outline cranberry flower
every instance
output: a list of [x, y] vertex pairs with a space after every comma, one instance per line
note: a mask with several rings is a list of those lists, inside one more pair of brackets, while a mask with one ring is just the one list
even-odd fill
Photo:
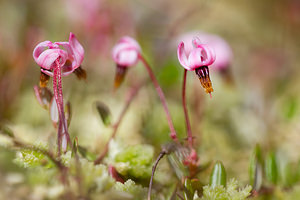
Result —
[[179, 37], [177, 41], [182, 41], [186, 43], [185, 48], [186, 51], [189, 52], [194, 48], [191, 42], [190, 44], [190, 41], [196, 36], [204, 43], [208, 45], [212, 48], [214, 49], [216, 56], [215, 62], [211, 65], [212, 69], [222, 71], [227, 69], [230, 65], [231, 64], [233, 55], [232, 50], [228, 43], [222, 38], [220, 36], [203, 32], [198, 31], [194, 31], [182, 35]]
[[33, 52], [33, 57], [37, 64], [41, 67], [41, 71], [45, 74], [49, 76], [53, 77], [53, 72], [56, 67], [56, 61], [60, 65], [63, 77], [71, 74], [75, 70], [80, 67], [84, 57], [84, 50], [73, 33], [70, 33], [69, 42], [56, 42], [52, 43], [51, 41], [45, 41], [38, 44], [35, 48]]
[[66, 151], [68, 143], [71, 144], [69, 135], [68, 130], [67, 121], [65, 117], [64, 109], [63, 96], [62, 89], [61, 76], [66, 76], [73, 72], [77, 72], [78, 68], [80, 73], [84, 73], [84, 75], [76, 75], [80, 77], [86, 75], [80, 66], [83, 60], [84, 56], [84, 50], [73, 33], [70, 33], [69, 42], [57, 42], [45, 41], [38, 44], [35, 48], [33, 52], [33, 57], [36, 62], [41, 68], [40, 87], [45, 87], [49, 79], [49, 76], [53, 77], [53, 90], [59, 116], [58, 135], [58, 152], [60, 155], [61, 148]]
[[141, 50], [140, 46], [139, 45], [133, 38], [127, 36], [123, 37], [119, 40], [119, 41], [114, 47], [112, 51], [112, 55], [113, 59], [117, 65], [117, 69], [115, 78], [114, 89], [118, 88], [123, 81], [128, 67], [134, 66], [138, 61], [140, 56]]
[[202, 44], [198, 38], [192, 39], [192, 43], [194, 47], [190, 51], [185, 49], [185, 47], [184, 42], [180, 42], [177, 52], [178, 58], [180, 63], [186, 70], [191, 71], [195, 71], [198, 76], [201, 83], [201, 84], [206, 91], [206, 93], [212, 94], [210, 93], [214, 91], [213, 90], [209, 75], [209, 71], [208, 66], [214, 63], [214, 62], [216, 58], [214, 50], [210, 48], [211, 47], [206, 44]]
[[117, 64], [125, 67], [129, 67], [135, 65], [138, 61], [139, 55], [141, 51], [141, 48], [137, 42], [132, 38], [127, 36], [123, 36], [119, 41], [114, 47], [112, 51], [112, 55], [114, 60]]

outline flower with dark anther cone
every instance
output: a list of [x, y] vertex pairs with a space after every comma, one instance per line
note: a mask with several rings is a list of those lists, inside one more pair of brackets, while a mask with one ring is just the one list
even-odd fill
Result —
[[126, 36], [122, 37], [114, 47], [112, 51], [112, 55], [113, 59], [117, 65], [117, 67], [115, 79], [114, 84], [114, 88], [117, 89], [123, 81], [126, 73], [127, 72], [127, 68], [133, 66], [138, 62], [140, 53], [141, 53], [141, 49], [137, 41], [130, 37]]
[[181, 41], [185, 42], [185, 51], [189, 52], [194, 48], [192, 43], [189, 42], [192, 41], [195, 36], [199, 38], [201, 42], [210, 46], [214, 51], [216, 55], [216, 57], [215, 61], [211, 66], [213, 70], [220, 71], [225, 71], [232, 63], [233, 57], [233, 53], [231, 48], [227, 41], [225, 40], [221, 37], [220, 36], [200, 31], [194, 31], [183, 34], [176, 40], [176, 44], [177, 43]]
[[38, 44], [35, 48], [33, 52], [33, 57], [36, 62], [41, 68], [40, 87], [46, 87], [47, 83], [49, 79], [48, 75], [49, 76], [53, 77], [53, 87], [54, 97], [56, 102], [59, 115], [58, 138], [58, 149], [60, 154], [61, 147], [66, 152], [67, 145], [70, 141], [67, 124], [64, 112], [64, 108], [63, 97], [62, 89], [61, 76], [66, 76], [78, 69], [79, 70], [84, 57], [84, 50], [73, 33], [70, 33], [69, 42], [57, 42], [45, 41]]
[[213, 92], [212, 84], [210, 79], [208, 66], [214, 63], [214, 62], [216, 58], [214, 50], [209, 46], [206, 44], [201, 43], [199, 39], [195, 37], [192, 41], [192, 43], [194, 48], [190, 50], [186, 50], [184, 46], [184, 41], [179, 43], [177, 53], [180, 64], [187, 70], [190, 71], [195, 71], [198, 76], [202, 86], [206, 91], [206, 93], [212, 94], [210, 93]]

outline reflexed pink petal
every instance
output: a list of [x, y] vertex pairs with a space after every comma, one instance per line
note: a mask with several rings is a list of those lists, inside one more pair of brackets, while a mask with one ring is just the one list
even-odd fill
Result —
[[41, 71], [47, 75], [53, 77], [53, 72], [46, 70], [45, 71], [42, 67], [41, 70]]
[[77, 66], [73, 66], [74, 68], [75, 69], [80, 66], [84, 58], [84, 50], [82, 46], [79, 42], [76, 37], [73, 33], [70, 33], [69, 39], [69, 43], [72, 49], [74, 56], [75, 61], [76, 59]]
[[75, 71], [73, 70], [75, 69], [71, 69], [71, 70], [63, 72], [62, 71], [62, 76], [67, 76]]
[[45, 69], [49, 70], [52, 69], [53, 65], [56, 59], [60, 57], [60, 59], [59, 61], [62, 66], [66, 61], [67, 57], [67, 52], [63, 50], [57, 49], [48, 49], [46, 50], [40, 54], [36, 61], [38, 65]]
[[205, 58], [206, 57], [207, 58], [203, 60], [203, 65], [207, 65], [206, 66], [213, 64], [216, 58], [216, 56], [214, 50], [207, 45], [204, 44], [200, 46], [203, 48], [203, 52], [201, 52], [206, 54]]
[[60, 50], [54, 49], [48, 49], [44, 51], [39, 55], [39, 56], [36, 61], [38, 65], [45, 69], [51, 70], [49, 69], [51, 69], [53, 64], [58, 57], [60, 56], [59, 51]]
[[72, 49], [69, 43], [70, 42], [56, 42], [53, 44], [56, 44], [60, 47], [64, 48], [68, 54], [68, 55], [72, 55], [73, 53]]
[[199, 66], [203, 66], [203, 59], [207, 59], [205, 54], [205, 58], [203, 57], [202, 50], [201, 48], [196, 48], [192, 50], [188, 58], [188, 65], [192, 70], [196, 70], [194, 69], [201, 67]]
[[37, 62], [37, 60], [41, 53], [50, 47], [50, 43], [51, 44], [53, 43], [50, 41], [46, 41], [39, 43], [35, 48], [33, 52], [33, 57], [36, 62]]
[[190, 71], [194, 69], [191, 69], [188, 63], [188, 61], [184, 46], [184, 44], [185, 43], [181, 42], [180, 43], [178, 46], [177, 53], [178, 59], [181, 65], [185, 68]]

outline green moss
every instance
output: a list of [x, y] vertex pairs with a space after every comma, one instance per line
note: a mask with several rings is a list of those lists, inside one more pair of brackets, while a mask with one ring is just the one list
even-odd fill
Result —
[[137, 145], [135, 146], [131, 146], [126, 148], [122, 151], [117, 154], [115, 158], [115, 166], [118, 172], [123, 175], [126, 176], [133, 177], [138, 179], [142, 179], [149, 178], [151, 175], [152, 163], [154, 152], [154, 148], [148, 145]]
[[202, 198], [196, 198], [199, 200], [242, 200], [247, 198], [250, 194], [251, 188], [252, 190], [251, 186], [246, 186], [246, 187], [242, 189], [238, 189], [238, 183], [236, 180], [232, 179], [227, 183], [227, 187], [225, 188], [224, 186], [220, 185], [217, 186], [213, 188], [210, 186], [206, 186], [204, 187], [203, 196]]

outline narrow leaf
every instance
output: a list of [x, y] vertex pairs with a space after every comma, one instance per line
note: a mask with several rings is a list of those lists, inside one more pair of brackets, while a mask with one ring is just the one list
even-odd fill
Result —
[[217, 187], [215, 186], [224, 185], [222, 186], [226, 187], [226, 172], [224, 167], [221, 161], [217, 161], [211, 173], [210, 180], [210, 186], [213, 188]]
[[107, 126], [111, 125], [111, 114], [109, 108], [103, 103], [99, 101], [96, 102], [96, 107], [99, 114], [105, 126]]
[[274, 153], [275, 152], [270, 152], [267, 157], [266, 160], [265, 171], [267, 180], [272, 183], [276, 185], [278, 181], [278, 169], [276, 157]]
[[71, 156], [73, 157], [77, 154], [78, 148], [78, 139], [76, 136], [73, 142], [72, 151]]
[[257, 191], [261, 188], [262, 184], [263, 176], [263, 167], [264, 163], [263, 162], [261, 149], [259, 145], [257, 144], [250, 160], [249, 171], [249, 175], [250, 183], [253, 187], [253, 189]]

